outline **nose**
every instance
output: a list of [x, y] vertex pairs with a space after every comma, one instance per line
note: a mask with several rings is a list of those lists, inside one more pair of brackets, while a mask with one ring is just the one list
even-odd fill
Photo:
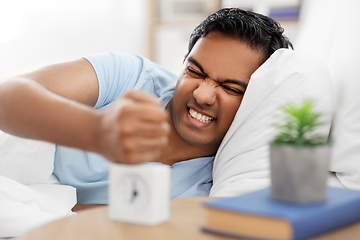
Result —
[[193, 95], [196, 101], [201, 105], [211, 105], [215, 104], [216, 100], [216, 96], [217, 88], [218, 84], [214, 81], [208, 78], [206, 78], [200, 82], [198, 87], [194, 90]]

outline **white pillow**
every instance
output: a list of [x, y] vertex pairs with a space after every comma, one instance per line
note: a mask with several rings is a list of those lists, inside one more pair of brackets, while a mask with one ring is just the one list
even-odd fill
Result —
[[323, 59], [327, 64], [330, 70], [334, 84], [334, 95], [335, 111], [332, 135], [333, 146], [332, 149], [332, 162], [331, 171], [335, 172], [337, 177], [344, 186], [351, 189], [360, 190], [360, 65], [360, 32], [359, 28], [360, 20], [360, 15], [358, 12], [360, 8], [360, 1], [356, 0], [345, 0], [340, 2], [336, 0], [304, 0], [305, 7], [302, 12], [302, 23], [297, 41], [295, 46], [299, 51], [308, 53]]
[[58, 183], [57, 179], [52, 174], [54, 166], [55, 145], [49, 143], [16, 137], [0, 131], [0, 175], [7, 177], [25, 185], [49, 183]]
[[256, 70], [252, 76], [241, 105], [238, 110], [233, 122], [223, 140], [215, 157], [213, 172], [213, 186], [210, 193], [211, 197], [219, 197], [232, 196], [245, 193], [269, 186], [270, 182], [269, 157], [269, 144], [272, 140], [276, 132], [276, 122], [281, 113], [281, 106], [289, 102], [299, 102], [305, 99], [314, 99], [316, 110], [322, 113], [323, 126], [319, 131], [327, 136], [330, 128], [333, 105], [332, 83], [329, 71], [323, 62], [308, 55], [298, 53], [292, 50], [280, 49], [273, 54], [262, 66]]

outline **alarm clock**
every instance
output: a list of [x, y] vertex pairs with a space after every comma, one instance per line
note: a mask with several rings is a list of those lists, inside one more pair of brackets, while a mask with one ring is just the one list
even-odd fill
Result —
[[109, 167], [109, 194], [108, 203], [109, 217], [116, 221], [151, 226], [159, 224], [169, 219], [170, 213], [170, 167], [159, 163], [145, 163], [132, 165], [115, 163], [111, 163]]

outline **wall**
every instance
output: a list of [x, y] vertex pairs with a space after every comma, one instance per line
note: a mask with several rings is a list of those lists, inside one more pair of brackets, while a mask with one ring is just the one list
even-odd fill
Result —
[[148, 37], [147, 28], [147, 0], [54, 0], [50, 1], [44, 0], [13, 0], [9, 1], [1, 0], [0, 5], [0, 79], [20, 73], [32, 70], [42, 66], [65, 61], [74, 60], [84, 55], [111, 51], [126, 52], [124, 53], [147, 55], [147, 41]]
[[[0, 81], [7, 77], [36, 69], [43, 66], [60, 62], [74, 60], [85, 55], [111, 51], [143, 55], [152, 59], [177, 74], [182, 67], [182, 62], [187, 50], [189, 36], [195, 26], [199, 24], [203, 17], [174, 24], [159, 24], [154, 28], [149, 28], [148, 5], [156, 1], [153, 0], [32, 0], [0, 0]], [[295, 38], [297, 26], [295, 22], [284, 23], [285, 32], [291, 39]], [[153, 55], [149, 56], [149, 36], [154, 37], [153, 48]], [[231, 4], [235, 4], [238, 0], [232, 0]], [[148, 31], [154, 31], [152, 36]], [[299, 0], [289, 0], [293, 2]]]
[[[270, 9], [275, 8], [298, 7], [300, 4], [300, 0], [224, 0], [220, 1], [216, 0], [209, 0], [205, 1], [201, 0], [188, 0], [184, 1], [176, 0], [157, 0], [169, 9], [163, 11], [167, 13], [164, 19], [158, 19], [155, 23], [153, 34], [154, 36], [154, 49], [153, 60], [171, 71], [175, 73], [179, 73], [183, 66], [183, 61], [184, 57], [187, 52], [189, 37], [194, 28], [211, 13], [216, 11], [220, 8], [227, 7], [238, 7], [246, 9], [250, 9], [256, 12], [268, 15], [271, 13]], [[200, 12], [198, 15], [190, 16], [183, 14], [185, 16], [169, 17], [168, 12], [174, 11], [175, 7], [172, 7], [171, 2], [173, 2], [173, 5], [181, 3], [185, 6], [188, 6], [191, 2], [205, 5], [201, 9], [206, 8], [206, 5], [210, 5], [209, 9], [212, 9], [204, 17], [204, 13]], [[297, 17], [290, 19], [276, 19], [285, 30], [285, 35], [293, 42], [296, 38], [298, 27]]]

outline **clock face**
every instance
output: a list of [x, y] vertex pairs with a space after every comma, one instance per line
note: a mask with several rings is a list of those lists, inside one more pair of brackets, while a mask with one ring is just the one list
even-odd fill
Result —
[[136, 174], [127, 174], [120, 178], [118, 184], [119, 188], [118, 188], [120, 195], [120, 204], [128, 211], [132, 211], [133, 213], [140, 214], [145, 210], [149, 203], [149, 194], [147, 185], [144, 179], [140, 176]]

